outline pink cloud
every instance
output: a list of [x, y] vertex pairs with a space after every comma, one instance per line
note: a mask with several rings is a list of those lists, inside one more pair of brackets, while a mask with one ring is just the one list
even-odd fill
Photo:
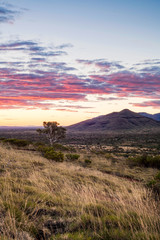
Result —
[[[99, 101], [111, 100], [121, 100], [130, 97], [138, 97], [146, 99], [154, 99], [158, 101], [160, 98], [160, 63], [156, 62], [156, 66], [144, 67], [139, 70], [133, 68], [127, 70], [117, 62], [110, 62], [102, 60], [76, 60], [80, 64], [85, 64], [87, 66], [91, 65], [97, 68], [99, 74], [91, 75], [88, 74], [81, 76], [69, 72], [76, 70], [72, 66], [68, 66], [65, 62], [49, 62], [48, 57], [55, 54], [48, 51], [47, 53], [47, 48], [41, 47], [38, 43], [31, 41], [17, 41], [0, 45], [0, 51], [23, 51], [24, 55], [24, 50], [29, 53], [30, 59], [27, 64], [23, 61], [11, 62], [0, 62], [3, 68], [0, 68], [0, 109], [7, 109], [22, 108], [31, 109], [40, 108], [45, 110], [55, 107], [54, 104], [48, 104], [48, 101], [60, 100], [81, 101], [87, 101], [87, 96], [96, 94]], [[155, 107], [159, 107], [155, 100], [152, 106]], [[60, 112], [63, 108], [57, 108]], [[114, 71], [107, 71], [110, 69], [114, 69]], [[64, 106], [65, 110], [70, 108]], [[110, 96], [114, 94], [114, 98]], [[78, 106], [73, 109], [78, 109]], [[70, 110], [72, 111], [72, 106]]]
[[74, 112], [79, 112], [76, 110], [69, 109], [63, 108], [65, 109], [56, 109], [57, 111], [61, 111]]
[[[160, 76], [152, 74], [147, 73], [142, 75], [140, 74], [129, 72], [118, 72], [113, 74], [101, 76], [96, 75], [92, 75], [87, 78], [81, 78], [77, 76], [72, 74], [52, 72], [50, 71], [36, 71], [32, 74], [16, 73], [14, 71], [7, 68], [2, 68], [4, 69], [0, 69], [0, 78], [1, 92], [0, 96], [1, 104], [0, 102], [1, 108], [9, 105], [13, 107], [12, 101], [18, 100], [14, 106], [24, 107], [33, 106], [35, 101], [37, 108], [42, 107], [46, 104], [45, 101], [50, 100], [70, 100], [74, 101], [85, 100], [87, 95], [92, 94], [96, 94], [109, 96], [111, 94], [117, 95], [117, 98], [135, 97], [154, 98], [159, 99], [160, 80]], [[6, 99], [5, 105], [3, 103], [2, 98]], [[53, 106], [48, 104], [48, 108]], [[107, 98], [111, 100], [115, 100], [116, 99]]]
[[142, 103], [131, 103], [133, 106], [138, 107], [148, 107], [159, 108], [160, 110], [160, 100], [156, 100], [158, 101], [145, 101]]

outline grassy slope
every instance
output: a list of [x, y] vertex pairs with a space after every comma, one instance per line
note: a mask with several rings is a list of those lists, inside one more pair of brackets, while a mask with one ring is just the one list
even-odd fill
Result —
[[[159, 202], [155, 201], [150, 191], [145, 188], [142, 183], [128, 180], [123, 178], [106, 174], [107, 170], [123, 172], [134, 175], [134, 171], [125, 165], [120, 167], [119, 162], [105, 159], [99, 156], [90, 156], [93, 160], [89, 168], [83, 162], [85, 158], [85, 153], [81, 154], [81, 158], [79, 162], [75, 163], [67, 162], [59, 163], [45, 159], [36, 152], [27, 152], [19, 150], [8, 149], [4, 146], [0, 146], [0, 213], [1, 217], [0, 222], [0, 239], [6, 240], [13, 239], [19, 240], [42, 239], [47, 239], [90, 240], [106, 239], [119, 240], [160, 239], [160, 227]], [[139, 176], [142, 175], [142, 180], [155, 174], [155, 170], [147, 169], [146, 174], [142, 174], [143, 169], [137, 169]]]

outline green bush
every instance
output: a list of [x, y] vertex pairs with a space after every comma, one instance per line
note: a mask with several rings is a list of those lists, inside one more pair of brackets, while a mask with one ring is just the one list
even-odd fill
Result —
[[68, 151], [70, 149], [68, 147], [58, 143], [55, 143], [53, 146], [54, 149], [64, 151]]
[[131, 160], [137, 165], [143, 166], [146, 167], [151, 167], [155, 168], [160, 169], [160, 157], [159, 155], [155, 156], [148, 155], [146, 154], [142, 154], [144, 155], [140, 155], [134, 158], [130, 159]]
[[40, 144], [37, 146], [37, 150], [41, 152], [41, 153], [45, 153], [49, 148], [52, 148], [50, 147], [45, 146], [47, 145]]
[[155, 179], [150, 180], [147, 184], [147, 186], [152, 188], [152, 189], [155, 193], [160, 194], [160, 172], [157, 174], [156, 175], [154, 178]]
[[90, 165], [92, 163], [91, 159], [85, 159], [84, 162], [86, 165]]
[[54, 149], [51, 149], [47, 150], [44, 154], [44, 156], [45, 158], [53, 160], [57, 162], [63, 162], [64, 158], [64, 154], [61, 152], [56, 152]]
[[160, 181], [160, 171], [155, 177], [155, 179]]
[[66, 154], [66, 156], [67, 160], [74, 161], [74, 160], [78, 160], [80, 156], [79, 154], [73, 154], [70, 153]]
[[57, 152], [53, 147], [48, 147], [44, 145], [39, 145], [37, 149], [40, 151], [45, 158], [53, 160], [59, 162], [63, 162], [64, 158], [64, 154], [60, 151]]
[[5, 137], [1, 137], [0, 140], [0, 141], [4, 141], [6, 138]]
[[30, 142], [26, 140], [20, 139], [16, 139], [12, 138], [10, 139], [4, 139], [3, 142], [8, 143], [12, 145], [14, 145], [18, 147], [24, 147], [30, 144]]
[[77, 151], [75, 147], [71, 146], [67, 148], [69, 149], [68, 150], [71, 152], [75, 152], [74, 153]]

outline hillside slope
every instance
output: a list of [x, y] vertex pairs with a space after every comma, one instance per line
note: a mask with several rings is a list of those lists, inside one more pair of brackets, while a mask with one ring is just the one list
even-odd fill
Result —
[[[48, 240], [81, 240], [92, 239], [96, 240], [107, 239], [118, 240], [122, 239], [129, 240], [131, 239], [136, 240], [142, 239], [147, 240], [151, 239], [160, 240], [160, 218], [158, 212], [158, 208], [159, 202], [154, 200], [153, 195], [139, 182], [136, 183], [126, 179], [109, 175], [93, 168], [92, 163], [88, 167], [78, 164], [78, 162], [67, 162], [59, 163], [54, 161], [50, 161], [40, 156], [38, 152], [27, 152], [20, 150], [7, 149], [3, 144], [0, 148], [0, 154], [1, 158], [0, 165], [0, 213], [1, 217], [0, 226], [0, 239], [7, 240], [39, 240], [43, 239]], [[98, 159], [97, 166], [101, 164]], [[105, 164], [109, 163], [105, 158]], [[104, 171], [104, 164], [102, 168]]]

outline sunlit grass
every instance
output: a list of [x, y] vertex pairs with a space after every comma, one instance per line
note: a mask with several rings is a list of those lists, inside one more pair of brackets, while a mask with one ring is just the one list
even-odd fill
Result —
[[107, 156], [107, 157], [91, 155], [90, 158], [91, 162], [89, 166], [84, 163], [84, 159], [88, 156], [87, 153], [80, 154], [80, 159], [71, 162], [65, 161], [60, 163], [43, 158], [38, 152], [27, 152], [19, 150], [8, 149], [4, 146], [0, 146], [0, 207], [1, 221], [0, 223], [1, 239], [69, 239], [67, 240], [76, 239], [96, 239], [117, 239], [115, 240], [130, 239], [136, 240], [143, 239], [153, 239], [157, 240], [160, 239], [160, 226], [159, 201], [154, 199], [152, 192], [143, 186], [143, 183], [129, 180], [109, 174], [106, 174], [102, 167], [115, 167], [114, 163], [112, 163], [113, 157]]

